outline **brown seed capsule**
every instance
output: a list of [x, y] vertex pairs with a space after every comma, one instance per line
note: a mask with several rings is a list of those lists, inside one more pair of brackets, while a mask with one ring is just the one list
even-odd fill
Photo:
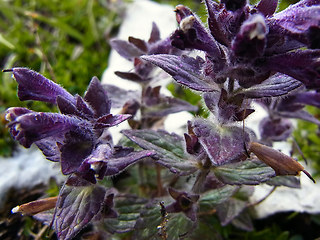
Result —
[[12, 213], [19, 213], [27, 215], [34, 215], [43, 211], [49, 210], [55, 207], [58, 197], [51, 197], [49, 198], [41, 199], [27, 203], [23, 204], [12, 209]]
[[281, 152], [276, 150], [272, 148], [255, 142], [251, 142], [249, 151], [252, 152], [262, 161], [269, 166], [274, 169], [276, 175], [299, 175], [301, 171], [304, 172], [315, 184], [315, 181], [309, 173], [305, 170], [303, 166], [294, 159]]

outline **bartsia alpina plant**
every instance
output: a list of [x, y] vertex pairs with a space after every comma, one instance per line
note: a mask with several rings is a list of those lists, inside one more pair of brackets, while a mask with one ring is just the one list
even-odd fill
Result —
[[[42, 220], [51, 221], [59, 239], [72, 239], [84, 226], [93, 225], [90, 236], [105, 238], [112, 234], [129, 233], [130, 239], [193, 239], [219, 237], [216, 229], [213, 233], [202, 228], [218, 219], [221, 226], [231, 224], [243, 230], [249, 231], [253, 229], [250, 213], [249, 197], [253, 194], [254, 186], [263, 183], [275, 186], [300, 187], [299, 175], [302, 171], [313, 181], [312, 176], [293, 158], [272, 148], [273, 142], [288, 140], [293, 130], [290, 118], [304, 119], [320, 126], [319, 120], [303, 109], [308, 104], [319, 108], [320, 68], [319, 38], [320, 34], [320, 2], [316, 0], [303, 0], [275, 14], [278, 2], [274, 0], [261, 0], [255, 7], [244, 0], [236, 1], [231, 0], [218, 2], [205, 0], [208, 13], [208, 29], [190, 9], [182, 5], [176, 7], [176, 17], [179, 27], [172, 35], [161, 41], [158, 27], [154, 24], [148, 41], [131, 37], [128, 41], [112, 40], [111, 45], [120, 55], [133, 62], [133, 68], [127, 72], [116, 72], [117, 76], [141, 84], [141, 92], [128, 91], [112, 85], [102, 85], [97, 78], [93, 78], [84, 96], [72, 95], [60, 86], [37, 73], [25, 68], [10, 68], [18, 84], [18, 95], [21, 100], [37, 100], [57, 105], [60, 113], [40, 113], [24, 108], [11, 108], [7, 110], [8, 125], [14, 139], [26, 148], [35, 144], [50, 161], [60, 162], [62, 173], [68, 177], [57, 198], [39, 201], [18, 207], [15, 211], [31, 214]], [[178, 83], [198, 93], [203, 98], [203, 107], [211, 114], [206, 118], [198, 116], [185, 123], [187, 127], [184, 136], [167, 132], [162, 125], [167, 115], [182, 111], [196, 112], [198, 108], [187, 102], [161, 94], [159, 84], [164, 74], [157, 74], [156, 66], [160, 67]], [[245, 123], [245, 119], [255, 111], [253, 103], [261, 104], [269, 115], [260, 122], [260, 139]], [[131, 128], [121, 131], [125, 137], [115, 145], [108, 129], [127, 120]], [[111, 104], [122, 108], [119, 114], [110, 114]], [[42, 211], [55, 206], [55, 211], [45, 214], [33, 210], [38, 207]], [[190, 55], [193, 50], [203, 53], [196, 57]]]
[[[94, 185], [98, 179], [102, 180], [106, 176], [112, 176], [119, 173], [142, 158], [154, 155], [154, 151], [142, 151], [136, 152], [131, 148], [115, 146], [107, 129], [128, 119], [132, 115], [116, 115], [110, 114], [111, 103], [99, 80], [93, 77], [83, 98], [77, 95], [73, 96], [60, 86], [37, 73], [26, 68], [14, 68], [6, 71], [12, 71], [14, 77], [19, 84], [18, 93], [20, 100], [37, 100], [58, 105], [60, 113], [54, 113], [34, 112], [26, 108], [14, 107], [7, 110], [6, 119], [10, 122], [8, 126], [13, 137], [22, 145], [28, 148], [34, 143], [41, 150], [48, 160], [60, 162], [62, 174], [70, 176], [59, 194], [54, 220], [54, 227], [59, 238], [72, 238], [76, 232], [70, 225], [75, 224], [80, 229], [84, 226], [93, 218], [100, 214], [105, 207], [105, 202], [110, 203], [110, 195], [105, 187]], [[83, 199], [79, 199], [79, 195], [83, 195]], [[68, 212], [63, 210], [68, 208]]]

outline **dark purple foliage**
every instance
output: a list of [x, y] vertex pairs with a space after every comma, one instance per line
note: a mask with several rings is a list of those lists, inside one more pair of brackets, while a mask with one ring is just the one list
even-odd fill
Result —
[[194, 58], [183, 55], [182, 56], [166, 55], [161, 54], [157, 55], [149, 56], [144, 56], [141, 58], [155, 64], [160, 67], [172, 76], [177, 82], [186, 86], [192, 89], [200, 91], [217, 91], [218, 89], [217, 85], [213, 82], [210, 82], [210, 79], [201, 73], [201, 69], [204, 63], [204, 62], [200, 57]]
[[[309, 88], [318, 88], [319, 75], [318, 68], [319, 51], [316, 49], [298, 50], [302, 47], [308, 47], [308, 42], [304, 39], [310, 27], [315, 36], [319, 25], [320, 7], [317, 1], [302, 1], [277, 14], [273, 14], [275, 7], [275, 1], [271, 1], [270, 9], [266, 8], [268, 1], [261, 2], [256, 8], [246, 4], [246, 0], [233, 5], [234, 1], [227, 1], [220, 4], [206, 0], [207, 7], [209, 14], [208, 21], [210, 32], [206, 29], [189, 9], [181, 5], [176, 8], [176, 15], [180, 28], [171, 37], [173, 45], [181, 49], [196, 49], [204, 51], [206, 55], [206, 61], [204, 65], [202, 60], [197, 61], [202, 64], [197, 67], [193, 64], [192, 72], [200, 73], [197, 82], [201, 82], [203, 78], [209, 83], [228, 81], [237, 81], [241, 87], [247, 88], [260, 83], [267, 79], [276, 71], [289, 75], [304, 83]], [[172, 61], [171, 56], [152, 56], [145, 59], [159, 66], [169, 73], [180, 83], [199, 91], [209, 91], [206, 86], [194, 88], [187, 82], [179, 79], [191, 79], [192, 73], [186, 74], [184, 69], [191, 68], [189, 62]]]
[[249, 136], [246, 132], [245, 134], [242, 129], [237, 127], [229, 127], [219, 128], [219, 126], [213, 124], [208, 121], [201, 119], [195, 119], [191, 124], [191, 128], [201, 145], [205, 150], [210, 159], [213, 166], [217, 166], [229, 163], [236, 162], [243, 160], [247, 158], [245, 147], [249, 140]]
[[7, 110], [6, 117], [11, 134], [20, 144], [28, 148], [34, 143], [39, 147], [48, 160], [60, 162], [62, 174], [71, 175], [65, 187], [61, 190], [56, 207], [53, 224], [59, 239], [72, 239], [79, 231], [96, 217], [103, 212], [104, 217], [117, 217], [116, 213], [112, 210], [114, 194], [106, 195], [106, 189], [96, 184], [96, 178], [102, 179], [106, 176], [116, 175], [140, 159], [154, 155], [154, 151], [143, 151], [135, 152], [132, 148], [114, 147], [108, 128], [117, 125], [132, 116], [127, 114], [114, 115], [110, 113], [111, 103], [106, 92], [96, 77], [92, 79], [83, 98], [77, 95], [73, 96], [61, 87], [37, 73], [25, 68], [13, 68], [13, 74], [19, 84], [18, 93], [22, 100], [39, 100], [52, 103], [57, 105], [61, 113], [52, 113], [34, 112], [25, 108], [11, 108]]
[[[9, 125], [12, 136], [24, 146], [29, 148], [33, 142], [42, 150], [49, 160], [60, 161], [63, 174], [77, 173], [85, 178], [95, 182], [94, 174], [98, 174], [102, 180], [104, 175], [99, 174], [90, 168], [90, 163], [85, 168], [83, 164], [88, 163], [88, 159], [93, 158], [99, 155], [99, 160], [103, 166], [99, 167], [105, 169], [106, 167], [106, 159], [113, 158], [113, 146], [112, 139], [107, 129], [120, 123], [132, 116], [127, 114], [121, 115], [110, 115], [111, 103], [104, 89], [96, 77], [91, 80], [83, 99], [79, 96], [72, 97], [67, 91], [39, 74], [24, 68], [13, 68], [13, 74], [18, 81], [19, 87], [30, 80], [30, 76], [34, 76], [32, 80], [37, 88], [37, 93], [45, 95], [48, 90], [47, 86], [54, 86], [50, 92], [52, 96], [51, 102], [57, 104], [62, 113], [39, 113], [23, 108], [11, 108], [7, 110], [6, 118], [10, 121]], [[143, 151], [136, 156], [131, 154], [127, 160], [124, 155], [117, 165], [116, 170], [109, 170], [108, 175], [113, 175], [117, 173], [141, 158], [152, 155], [152, 152]], [[102, 149], [101, 144], [106, 147]], [[18, 93], [20, 92], [20, 88], [18, 88]]]
[[90, 184], [74, 178], [70, 178], [62, 189], [58, 199], [54, 216], [53, 226], [59, 239], [71, 239], [84, 227], [90, 223], [93, 219], [106, 218], [112, 218], [117, 217], [117, 213], [113, 209], [113, 203], [114, 193], [109, 193], [104, 187], [97, 185], [90, 185]]
[[[162, 41], [158, 27], [154, 22], [148, 41], [129, 36], [128, 41], [112, 39], [110, 44], [120, 55], [133, 63], [133, 68], [128, 72], [114, 72], [117, 76], [140, 84], [141, 91], [128, 91], [112, 85], [102, 85], [97, 78], [93, 77], [84, 96], [72, 95], [60, 86], [28, 68], [15, 68], [4, 71], [12, 72], [18, 84], [18, 95], [21, 100], [37, 100], [57, 105], [60, 113], [35, 112], [26, 108], [16, 107], [7, 109], [6, 116], [11, 135], [23, 146], [29, 148], [33, 143], [41, 150], [48, 160], [60, 163], [62, 173], [69, 177], [60, 191], [53, 217], [52, 224], [59, 239], [72, 239], [86, 226], [93, 224], [95, 230], [87, 235], [94, 237], [109, 236], [108, 234], [136, 231], [132, 234], [133, 239], [178, 239], [191, 236], [194, 229], [202, 226], [197, 222], [211, 219], [212, 212], [216, 212], [222, 226], [230, 224], [249, 232], [253, 227], [248, 208], [254, 185], [265, 183], [275, 186], [301, 187], [296, 176], [302, 171], [314, 182], [310, 174], [294, 159], [272, 148], [273, 142], [285, 140], [292, 135], [293, 127], [290, 118], [302, 119], [320, 125], [320, 121], [303, 108], [308, 105], [320, 108], [320, 52], [319, 48], [320, 30], [320, 2], [316, 0], [303, 0], [276, 14], [278, 0], [262, 0], [253, 7], [247, 0], [222, 0], [218, 3], [210, 0], [204, 0], [208, 13], [208, 29], [190, 9], [180, 4], [174, 9], [179, 28]], [[201, 94], [204, 105], [210, 114], [207, 119], [197, 117], [187, 122], [187, 132], [183, 137], [162, 129], [165, 118], [169, 114], [184, 111], [196, 112], [198, 108], [183, 100], [160, 94], [160, 86], [153, 84], [162, 77], [153, 74], [156, 66], [160, 67], [178, 83]], [[259, 103], [269, 114], [259, 123], [260, 139], [245, 124], [245, 119], [255, 112], [254, 103]], [[121, 139], [118, 145], [114, 144], [109, 129], [127, 120], [132, 129], [121, 130], [122, 134], [130, 140]], [[111, 102], [113, 107], [122, 108], [119, 114], [111, 114]], [[201, 57], [188, 55], [193, 50], [202, 51]], [[137, 167], [130, 167], [145, 158]], [[106, 181], [114, 187], [105, 188]], [[48, 213], [42, 217], [48, 222]], [[243, 126], [238, 125], [238, 121], [243, 121]], [[207, 215], [199, 218], [199, 213]], [[111, 177], [110, 181], [104, 177]]]
[[262, 139], [268, 143], [275, 141], [281, 141], [285, 140], [290, 136], [291, 136], [293, 129], [292, 123], [288, 119], [282, 118], [275, 118], [271, 119], [270, 117], [266, 117], [261, 121], [259, 125], [261, 136]]
[[26, 68], [14, 68], [6, 71], [12, 71], [14, 77], [18, 84], [18, 96], [21, 101], [30, 100], [34, 100], [52, 103], [52, 104], [56, 104], [56, 99], [58, 96], [62, 96], [72, 102], [76, 101], [73, 96], [63, 88], [59, 85], [48, 79], [38, 73]]

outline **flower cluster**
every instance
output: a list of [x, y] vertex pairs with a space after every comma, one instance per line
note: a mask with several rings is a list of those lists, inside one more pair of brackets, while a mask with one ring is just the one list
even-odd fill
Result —
[[[320, 121], [303, 109], [306, 104], [319, 107], [320, 69], [319, 37], [320, 33], [320, 4], [318, 0], [303, 0], [276, 14], [277, 0], [262, 0], [255, 6], [249, 5], [247, 1], [223, 0], [219, 3], [212, 0], [205, 0], [208, 13], [208, 29], [190, 9], [182, 5], [176, 7], [176, 19], [180, 27], [170, 36], [161, 41], [158, 27], [154, 24], [148, 42], [130, 36], [128, 41], [112, 40], [111, 45], [120, 55], [133, 62], [133, 71], [115, 73], [122, 78], [140, 83], [142, 92], [127, 91], [116, 86], [102, 85], [96, 77], [92, 79], [84, 96], [72, 95], [60, 86], [37, 73], [25, 68], [10, 68], [18, 84], [18, 95], [21, 100], [35, 100], [56, 104], [61, 113], [35, 112], [25, 108], [11, 108], [6, 111], [12, 137], [25, 147], [35, 144], [49, 160], [61, 163], [62, 173], [69, 176], [56, 201], [55, 207], [53, 225], [60, 239], [72, 239], [86, 224], [94, 223], [100, 236], [133, 231], [132, 239], [153, 239], [159, 235], [164, 239], [177, 239], [188, 234], [194, 237], [201, 227], [199, 213], [204, 213], [211, 217], [216, 212], [222, 225], [232, 224], [244, 230], [252, 230], [247, 203], [255, 185], [265, 182], [271, 185], [299, 187], [299, 180], [295, 176], [302, 171], [314, 181], [310, 174], [294, 159], [272, 148], [272, 142], [285, 140], [291, 135], [293, 127], [288, 118], [298, 118], [320, 125]], [[211, 114], [208, 118], [198, 116], [186, 123], [188, 128], [183, 137], [158, 128], [168, 114], [184, 111], [194, 112], [198, 108], [185, 101], [160, 94], [160, 87], [154, 84], [162, 78], [154, 75], [155, 66], [162, 68], [178, 83], [197, 92], [202, 96], [204, 105]], [[269, 115], [260, 122], [260, 139], [248, 128], [239, 126], [237, 122], [244, 121], [254, 110], [253, 103], [261, 104]], [[130, 190], [125, 190], [114, 183], [112, 188], [106, 188], [99, 182], [107, 176], [119, 176], [124, 170], [131, 179]], [[121, 131], [131, 142], [122, 139], [122, 145], [114, 145], [108, 129], [126, 120], [132, 128]], [[122, 109], [120, 114], [110, 114], [111, 102]], [[191, 57], [191, 50], [202, 51], [202, 56]], [[136, 169], [133, 164], [145, 157], [149, 161], [140, 161]], [[135, 115], [140, 110], [140, 119]], [[150, 184], [145, 179], [150, 176]]]
[[[265, 0], [260, 1], [256, 6], [251, 6], [245, 1], [223, 1], [219, 3], [207, 0], [206, 4], [208, 12], [208, 29], [204, 26], [196, 15], [189, 9], [182, 5], [176, 6], [176, 18], [179, 24], [179, 29], [174, 32], [171, 37], [172, 45], [182, 50], [189, 49], [203, 50], [204, 58], [199, 57], [195, 58], [185, 55], [180, 56], [164, 54], [142, 57], [143, 59], [160, 67], [172, 76], [177, 82], [190, 88], [201, 92], [205, 103], [212, 114], [216, 125], [224, 127], [222, 131], [217, 127], [213, 127], [207, 122], [194, 121], [191, 125], [201, 144], [211, 158], [211, 162], [215, 166], [232, 161], [227, 155], [217, 162], [217, 150], [212, 146], [220, 145], [219, 153], [223, 148], [230, 149], [229, 144], [222, 144], [222, 140], [229, 130], [233, 134], [229, 134], [235, 142], [231, 146], [239, 145], [237, 149], [232, 150], [234, 156], [241, 152], [239, 142], [241, 134], [239, 129], [235, 127], [231, 130], [229, 125], [242, 120], [255, 111], [250, 107], [252, 102], [257, 102], [267, 109], [269, 116], [260, 123], [262, 139], [257, 139], [271, 146], [273, 141], [279, 141], [287, 139], [291, 134], [293, 128], [287, 118], [297, 118], [309, 121], [319, 125], [319, 121], [302, 109], [305, 105], [318, 106], [317, 102], [320, 76], [319, 72], [320, 60], [320, 51], [316, 42], [319, 36], [320, 7], [318, 1], [305, 0], [289, 7], [282, 12], [276, 13], [277, 1]], [[256, 140], [249, 130], [245, 130], [251, 139], [243, 140], [245, 147]]]
[[[71, 219], [65, 222], [64, 226], [72, 225], [76, 221], [83, 221], [83, 217], [91, 219], [103, 209], [105, 200], [110, 205], [110, 196], [104, 188], [94, 185], [98, 179], [102, 180], [104, 177], [116, 175], [132, 164], [143, 158], [154, 155], [154, 151], [145, 150], [136, 152], [131, 148], [114, 145], [108, 129], [128, 119], [132, 115], [124, 114], [118, 114], [114, 115], [110, 113], [111, 103], [99, 80], [95, 76], [91, 81], [83, 98], [78, 95], [73, 96], [62, 87], [39, 74], [26, 68], [15, 68], [5, 71], [12, 71], [15, 79], [18, 83], [18, 95], [21, 100], [36, 100], [58, 105], [60, 113], [35, 112], [26, 108], [14, 107], [8, 109], [6, 115], [11, 134], [23, 146], [29, 148], [33, 143], [41, 150], [48, 160], [60, 163], [62, 174], [70, 176], [66, 183], [67, 187], [61, 190], [57, 203], [63, 210], [73, 203], [76, 191], [71, 189], [81, 186], [80, 194], [87, 191], [96, 191], [100, 193], [84, 201], [83, 206], [92, 202], [96, 205], [94, 215], [86, 216], [87, 209], [81, 209], [85, 212], [80, 219]], [[73, 205], [71, 213], [62, 211], [56, 219], [56, 230], [59, 236], [71, 237], [76, 233], [70, 227], [67, 232], [59, 224], [60, 219], [67, 219], [69, 215], [79, 210]]]

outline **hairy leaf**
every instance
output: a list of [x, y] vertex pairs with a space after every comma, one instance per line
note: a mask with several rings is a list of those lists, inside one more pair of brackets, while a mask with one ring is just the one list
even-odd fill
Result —
[[169, 218], [167, 226], [167, 231], [168, 239], [177, 239], [177, 240], [187, 236], [192, 233], [194, 228], [195, 228], [195, 224], [184, 214], [182, 213], [175, 213], [177, 214], [170, 215]]
[[139, 219], [136, 223], [135, 228], [133, 239], [142, 239], [140, 240], [147, 239], [157, 239], [158, 235], [157, 236], [158, 232], [157, 225], [158, 227], [161, 223], [162, 218], [160, 210], [160, 205], [158, 208], [156, 202], [152, 202], [154, 203], [150, 203], [146, 204], [141, 213]]
[[155, 203], [146, 206], [142, 212], [140, 218], [137, 222], [134, 233], [133, 239], [140, 240], [158, 240], [160, 235], [166, 235], [167, 239], [178, 240], [192, 232], [193, 228], [195, 227], [193, 222], [183, 213], [175, 213], [162, 216], [160, 209], [160, 207], [156, 207]]
[[121, 197], [115, 198], [115, 208], [118, 213], [119, 213], [119, 217], [117, 218], [108, 218], [103, 221], [104, 230], [105, 229], [107, 230], [111, 233], [123, 233], [128, 232], [133, 230], [137, 220], [140, 216], [140, 212], [144, 207], [147, 202], [147, 200], [139, 198], [127, 196], [123, 197]]
[[221, 204], [229, 199], [235, 192], [238, 188], [239, 187], [227, 185], [223, 187], [217, 189], [211, 190], [207, 192], [202, 195], [199, 201], [200, 207], [200, 211], [208, 211], [213, 209], [220, 204]]
[[56, 208], [55, 216], [53, 225], [59, 239], [71, 239], [97, 215], [102, 209], [103, 202], [105, 197], [106, 189], [100, 186], [96, 185], [90, 185], [88, 186], [70, 187], [66, 186], [62, 189], [57, 203]]
[[145, 112], [145, 116], [152, 117], [161, 117], [166, 116], [172, 113], [175, 113], [183, 111], [197, 111], [198, 109], [196, 106], [192, 105], [185, 101], [179, 99], [167, 97], [162, 97], [164, 98], [159, 98], [160, 103], [148, 107]]
[[228, 164], [214, 168], [214, 173], [219, 180], [227, 184], [236, 185], [240, 185], [244, 184], [251, 185], [256, 185], [262, 182], [265, 182], [271, 178], [275, 176], [274, 170], [266, 165], [260, 161], [256, 160], [248, 160], [241, 162], [232, 164]]
[[133, 44], [123, 40], [113, 39], [110, 42], [111, 47], [115, 50], [123, 57], [129, 60], [133, 60], [136, 57], [138, 57], [144, 54], [144, 52], [139, 49], [134, 45]]
[[236, 217], [242, 212], [247, 205], [247, 202], [245, 201], [240, 200], [232, 198], [227, 201], [221, 204], [217, 207], [217, 213], [222, 225], [222, 226], [226, 226], [228, 224]]
[[273, 97], [280, 96], [287, 94], [291, 91], [303, 85], [298, 81], [293, 78], [283, 74], [278, 73], [269, 78], [260, 84], [252, 86], [252, 87], [245, 89], [239, 92], [247, 97], [252, 98]]
[[184, 143], [183, 139], [179, 136], [173, 133], [171, 134], [165, 131], [161, 130], [156, 131], [152, 130], [125, 130], [121, 132], [127, 137], [138, 145], [142, 148], [148, 150], [153, 150], [157, 153], [155, 157], [157, 162], [162, 165], [170, 169], [174, 173], [182, 175], [188, 174], [197, 170], [196, 166], [196, 162], [184, 151]]
[[196, 119], [192, 121], [192, 126], [193, 131], [198, 138], [201, 144], [205, 150], [209, 157], [213, 165], [213, 166], [217, 166], [233, 162], [237, 162], [241, 160], [246, 158], [244, 144], [249, 141], [249, 137], [247, 133], [244, 134], [242, 129], [238, 127], [228, 127], [226, 126], [222, 128], [218, 125], [203, 119]]
[[277, 176], [273, 178], [272, 178], [266, 182], [268, 185], [277, 186], [285, 186], [293, 188], [301, 188], [300, 179], [298, 177], [294, 176]]
[[195, 59], [191, 57], [185, 56], [178, 57], [180, 56], [161, 54], [156, 55], [146, 56], [141, 57], [141, 58], [154, 64], [161, 68], [169, 74], [179, 83], [187, 86], [192, 89], [205, 92], [212, 91], [218, 91], [218, 86], [214, 82], [204, 76], [201, 72], [201, 67], [203, 63], [203, 59], [199, 57]]

